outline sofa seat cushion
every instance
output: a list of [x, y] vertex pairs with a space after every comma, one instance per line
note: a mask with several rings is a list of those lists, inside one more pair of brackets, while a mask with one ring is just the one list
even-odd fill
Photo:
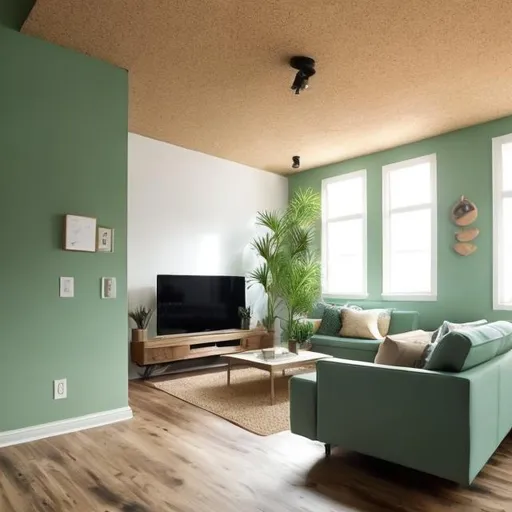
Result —
[[382, 340], [383, 339], [373, 340], [350, 338], [330, 336], [316, 334], [311, 338], [311, 342], [316, 346], [341, 347], [351, 349], [375, 352], [377, 351]]
[[460, 372], [484, 363], [512, 349], [512, 323], [504, 321], [496, 322], [467, 329], [451, 331], [437, 343], [428, 360], [425, 369], [430, 370]]

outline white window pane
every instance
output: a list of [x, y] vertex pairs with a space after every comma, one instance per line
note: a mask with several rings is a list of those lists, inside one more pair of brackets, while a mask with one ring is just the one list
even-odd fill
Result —
[[506, 191], [512, 191], [512, 143], [507, 143], [502, 146], [502, 153], [503, 175], [503, 189]]
[[363, 260], [361, 256], [355, 255], [338, 256], [332, 255], [329, 259], [327, 273], [327, 288], [326, 293], [330, 293], [334, 294], [339, 293], [350, 294], [359, 293], [363, 293], [367, 290], [364, 290]]
[[327, 223], [327, 243], [329, 256], [354, 255], [354, 254], [361, 255], [363, 250], [363, 218], [344, 221], [338, 221]]
[[431, 243], [431, 208], [409, 212], [395, 213], [390, 216], [390, 231], [389, 235], [390, 247], [391, 252], [400, 251], [430, 251]]
[[345, 179], [328, 184], [326, 192], [327, 208], [327, 218], [332, 218], [349, 215], [363, 213], [364, 205], [364, 193], [365, 179], [360, 176], [355, 178]]
[[503, 265], [501, 278], [501, 289], [502, 293], [501, 302], [508, 303], [512, 303], [512, 198], [505, 198], [503, 201], [503, 210], [502, 225], [501, 242], [502, 256], [501, 260]]
[[392, 209], [414, 205], [431, 203], [431, 168], [430, 163], [422, 163], [414, 166], [390, 171], [389, 176], [389, 194], [390, 208]]
[[390, 257], [390, 269], [389, 290], [385, 290], [390, 293], [431, 293], [431, 257], [430, 252], [417, 251], [417, 252], [410, 251], [408, 252], [391, 252]]

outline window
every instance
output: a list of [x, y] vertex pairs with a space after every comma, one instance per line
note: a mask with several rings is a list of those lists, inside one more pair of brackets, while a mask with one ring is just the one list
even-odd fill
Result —
[[388, 165], [383, 167], [383, 297], [398, 300], [436, 300], [437, 288], [437, 246], [436, 177], [436, 154]]
[[494, 309], [503, 309], [512, 310], [512, 134], [493, 139], [493, 221], [494, 225], [493, 242], [493, 267], [494, 281], [493, 285]]
[[324, 296], [337, 296], [347, 298], [363, 298], [367, 296], [367, 282], [366, 278], [367, 266], [366, 243], [366, 169], [322, 181], [322, 263], [323, 277], [322, 288]]

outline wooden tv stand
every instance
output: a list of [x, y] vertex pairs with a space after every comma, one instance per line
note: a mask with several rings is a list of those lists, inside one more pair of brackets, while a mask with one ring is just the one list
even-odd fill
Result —
[[143, 342], [131, 342], [131, 361], [144, 368], [144, 378], [148, 378], [157, 365], [190, 359], [228, 354], [245, 351], [271, 347], [273, 343], [265, 329], [258, 328], [249, 330], [234, 329], [193, 333], [159, 336]]

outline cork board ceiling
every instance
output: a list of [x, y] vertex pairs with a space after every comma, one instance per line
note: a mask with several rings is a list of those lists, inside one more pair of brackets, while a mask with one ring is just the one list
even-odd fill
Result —
[[[130, 70], [130, 131], [167, 142], [282, 174], [291, 172], [292, 155], [301, 155], [302, 170], [420, 139], [512, 113], [512, 1], [505, 0], [152, 0], [38, 0], [22, 31], [105, 60]], [[287, 64], [290, 55], [309, 55], [317, 60], [317, 74], [311, 78], [309, 89], [295, 97], [290, 89], [295, 73]]]

